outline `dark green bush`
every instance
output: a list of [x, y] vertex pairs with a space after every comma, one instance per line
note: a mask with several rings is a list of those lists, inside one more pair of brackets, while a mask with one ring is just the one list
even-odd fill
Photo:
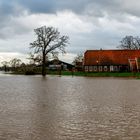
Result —
[[35, 72], [33, 71], [27, 71], [26, 70], [25, 75], [35, 75]]

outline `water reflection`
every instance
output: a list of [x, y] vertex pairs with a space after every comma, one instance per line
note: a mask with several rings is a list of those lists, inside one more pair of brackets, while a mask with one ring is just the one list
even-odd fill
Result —
[[47, 76], [45, 79], [40, 76], [12, 76], [10, 77], [0, 77], [0, 139], [12, 140], [47, 140], [95, 140], [126, 140], [133, 139], [137, 140], [140, 139], [140, 135], [139, 131], [140, 127], [140, 101], [139, 103], [140, 96], [139, 91], [140, 89], [138, 80], [114, 79], [93, 78], [67, 77]]

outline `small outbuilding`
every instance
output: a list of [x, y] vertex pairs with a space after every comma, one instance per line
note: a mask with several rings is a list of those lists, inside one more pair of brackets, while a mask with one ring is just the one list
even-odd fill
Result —
[[56, 59], [55, 59], [51, 61], [46, 62], [48, 63], [46, 64], [49, 70], [59, 70], [57, 69], [66, 70], [73, 70], [71, 69], [75, 66], [73, 65], [60, 60]]

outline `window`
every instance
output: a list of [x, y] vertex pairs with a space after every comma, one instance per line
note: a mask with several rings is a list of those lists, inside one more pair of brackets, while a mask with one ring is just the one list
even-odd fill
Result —
[[85, 66], [85, 71], [88, 71], [88, 66]]
[[110, 71], [114, 71], [113, 66], [110, 66]]
[[93, 67], [91, 66], [89, 66], [89, 70], [90, 72], [93, 71]]
[[118, 67], [116, 66], [114, 66], [114, 71], [118, 71]]
[[99, 66], [99, 71], [102, 71], [102, 66]]
[[97, 71], [97, 66], [94, 66], [93, 69], [95, 71]]
[[107, 71], [107, 66], [104, 66], [104, 71]]

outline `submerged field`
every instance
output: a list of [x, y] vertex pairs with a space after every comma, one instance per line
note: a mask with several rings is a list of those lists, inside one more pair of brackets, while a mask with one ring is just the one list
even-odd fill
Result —
[[51, 71], [47, 73], [51, 75], [54, 75], [52, 74], [61, 75], [59, 74], [63, 75], [67, 75], [80, 76], [84, 76], [99, 77], [140, 77], [140, 73], [126, 72], [78, 72], [64, 71], [60, 72], [62, 73], [55, 71]]
[[139, 140], [140, 138], [140, 96], [139, 92], [140, 90], [140, 86], [139, 80], [122, 78], [95, 78], [88, 77], [54, 76], [46, 76], [45, 78], [39, 75], [35, 76], [13, 75], [0, 75], [0, 136], [0, 140]]

